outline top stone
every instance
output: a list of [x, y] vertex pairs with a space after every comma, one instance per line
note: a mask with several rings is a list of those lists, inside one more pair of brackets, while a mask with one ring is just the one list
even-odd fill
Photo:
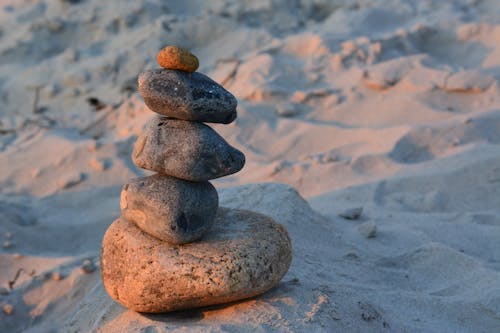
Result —
[[145, 71], [139, 75], [138, 82], [139, 91], [144, 100], [145, 104], [154, 112], [172, 118], [197, 122], [222, 123], [227, 124], [232, 122], [236, 117], [237, 99], [220, 85], [206, 76], [197, 72], [189, 73], [175, 70], [159, 69], [154, 69]]
[[175, 46], [167, 46], [158, 52], [157, 57], [157, 61], [160, 66], [167, 69], [175, 70], [179, 70], [189, 72], [195, 72], [199, 65], [198, 58], [186, 49]]

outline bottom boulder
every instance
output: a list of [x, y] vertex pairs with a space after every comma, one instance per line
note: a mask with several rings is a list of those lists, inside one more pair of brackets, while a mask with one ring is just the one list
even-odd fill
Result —
[[291, 243], [286, 229], [267, 216], [249, 211], [220, 208], [212, 229], [200, 241], [182, 245], [173, 245], [146, 234], [133, 223], [121, 218], [112, 223], [104, 236], [101, 253], [101, 272], [105, 289], [113, 299], [128, 308], [139, 312], [158, 313], [231, 302], [261, 294], [277, 285], [290, 266], [292, 255]]

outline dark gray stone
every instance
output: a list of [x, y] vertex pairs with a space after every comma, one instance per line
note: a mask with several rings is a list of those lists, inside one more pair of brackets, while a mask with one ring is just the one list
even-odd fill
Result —
[[145, 232], [159, 239], [174, 244], [182, 244], [192, 242], [201, 238], [212, 227], [218, 206], [218, 195], [216, 189], [208, 182], [191, 182], [164, 175], [157, 174], [147, 177], [135, 179], [123, 186], [120, 203], [123, 217], [134, 223]]
[[132, 158], [134, 163], [139, 167], [189, 181], [204, 181], [221, 177], [238, 172], [244, 166], [245, 160], [243, 153], [232, 147], [210, 127], [204, 124], [161, 117], [156, 117], [147, 123], [143, 132], [135, 143]]
[[154, 69], [143, 72], [138, 77], [139, 91], [148, 107], [153, 111], [159, 114], [178, 119], [201, 122], [223, 123], [226, 124], [231, 123], [236, 117], [237, 99], [220, 85], [203, 74], [196, 72], [191, 73], [165, 69]]

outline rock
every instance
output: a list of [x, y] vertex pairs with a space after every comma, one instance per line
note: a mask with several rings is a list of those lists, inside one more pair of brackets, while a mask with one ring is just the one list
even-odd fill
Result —
[[298, 104], [305, 103], [307, 100], [308, 96], [305, 92], [301, 91], [295, 91], [291, 97], [292, 104], [293, 103]]
[[156, 117], [147, 123], [143, 132], [135, 143], [132, 158], [134, 163], [139, 167], [189, 181], [204, 181], [217, 178], [238, 172], [244, 166], [245, 160], [244, 154], [229, 145], [224, 139], [208, 126], [204, 124], [172, 119], [164, 117]]
[[249, 211], [222, 209], [218, 212], [213, 229], [204, 237], [204, 241], [177, 246], [168, 244], [143, 232], [132, 223], [122, 218], [115, 221], [109, 228], [104, 236], [101, 257], [102, 278], [105, 289], [112, 298], [126, 307], [139, 312], [158, 313], [230, 302], [252, 297], [265, 292], [277, 284], [287, 271], [291, 262], [291, 244], [287, 231], [269, 217]]
[[371, 221], [369, 221], [359, 225], [358, 230], [360, 233], [362, 235], [367, 238], [372, 238], [376, 236], [376, 232], [377, 230], [375, 222]]
[[100, 148], [102, 144], [100, 141], [95, 140], [91, 140], [87, 145], [87, 148], [89, 152], [94, 152]]
[[106, 170], [106, 162], [105, 160], [94, 157], [92, 157], [89, 162], [89, 166], [93, 169], [97, 171], [102, 171]]
[[134, 223], [145, 232], [157, 238], [173, 244], [182, 244], [191, 242], [199, 239], [212, 227], [218, 207], [218, 195], [216, 189], [208, 182], [191, 182], [164, 175], [157, 174], [147, 177], [134, 179], [122, 188], [120, 205], [123, 217]]
[[15, 245], [9, 240], [5, 240], [2, 245], [3, 248], [5, 249], [9, 249], [13, 247]]
[[82, 182], [85, 178], [84, 174], [80, 172], [75, 172], [68, 174], [64, 175], [59, 179], [58, 184], [59, 188], [62, 189], [66, 189], [77, 185]]
[[52, 272], [51, 276], [52, 280], [56, 281], [60, 281], [60, 280], [64, 279], [64, 275], [59, 271], [56, 271]]
[[42, 170], [41, 169], [37, 167], [38, 168], [34, 168], [31, 172], [31, 176], [34, 178], [38, 178], [42, 174]]
[[186, 49], [175, 46], [167, 46], [158, 52], [157, 57], [157, 61], [160, 66], [168, 69], [175, 70], [179, 70], [189, 72], [194, 72], [199, 67], [199, 63], [198, 58]]
[[281, 103], [283, 104], [278, 104], [276, 107], [276, 111], [277, 115], [284, 117], [292, 117], [300, 113], [300, 109], [299, 109], [298, 105], [290, 103]]
[[91, 260], [87, 259], [86, 260], [85, 259], [80, 267], [81, 271], [86, 274], [89, 274], [95, 271], [96, 270], [96, 266], [95, 265]]
[[7, 315], [9, 315], [13, 314], [13, 310], [14, 310], [13, 306], [10, 304], [4, 304], [2, 308], [3, 312]]
[[363, 209], [363, 207], [353, 207], [355, 208], [351, 208], [347, 209], [339, 214], [339, 216], [343, 217], [343, 218], [351, 220], [355, 220], [359, 219], [362, 213]]
[[201, 122], [223, 123], [226, 124], [231, 123], [236, 117], [236, 111], [237, 101], [235, 97], [221, 86], [203, 74], [195, 72], [191, 73], [162, 69], [154, 69], [143, 72], [138, 77], [139, 91], [143, 98], [146, 105], [153, 111], [159, 114], [178, 119]]

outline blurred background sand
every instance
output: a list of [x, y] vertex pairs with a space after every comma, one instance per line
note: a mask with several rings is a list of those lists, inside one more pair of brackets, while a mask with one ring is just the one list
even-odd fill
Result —
[[[265, 332], [269, 331], [320, 332], [494, 332], [500, 329], [500, 6], [499, 0], [328, 0], [186, 1], [0, 0], [0, 265], [0, 332], [153, 332], [188, 331]], [[119, 215], [119, 188], [131, 178], [148, 174], [131, 163], [132, 146], [144, 123], [152, 116], [136, 91], [136, 77], [142, 70], [157, 67], [155, 53], [167, 43], [189, 48], [200, 60], [200, 69], [238, 97], [238, 119], [230, 125], [212, 125], [229, 143], [246, 153], [247, 163], [242, 172], [213, 182], [220, 192], [221, 205], [255, 210], [272, 216], [289, 229], [295, 250], [291, 269], [277, 288], [262, 296], [236, 304], [164, 315], [144, 316], [122, 308], [107, 297], [99, 280], [99, 244], [108, 225]], [[351, 221], [338, 215], [354, 207], [364, 208], [360, 218]]]

